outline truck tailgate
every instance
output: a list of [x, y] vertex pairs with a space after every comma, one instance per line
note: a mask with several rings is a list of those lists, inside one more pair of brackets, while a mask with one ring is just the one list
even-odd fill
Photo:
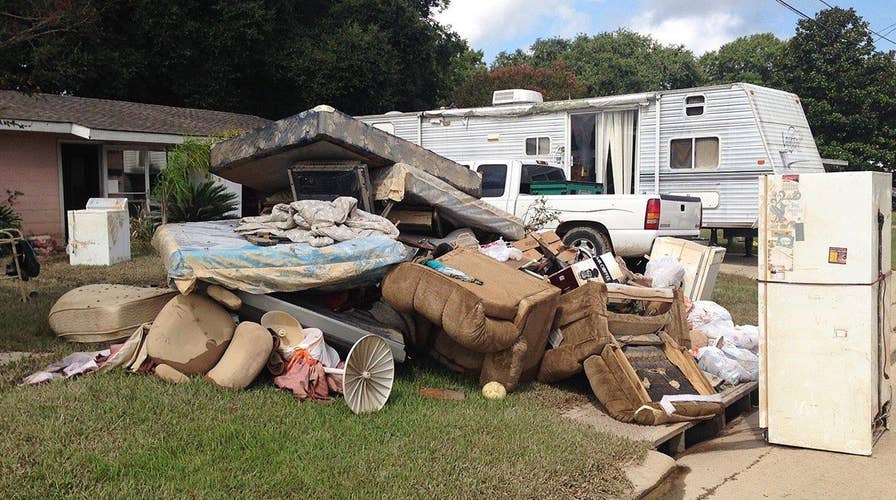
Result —
[[700, 198], [663, 194], [660, 195], [661, 205], [659, 225], [659, 230], [661, 234], [666, 234], [685, 235], [684, 231], [695, 236], [699, 234], [702, 216], [702, 206]]

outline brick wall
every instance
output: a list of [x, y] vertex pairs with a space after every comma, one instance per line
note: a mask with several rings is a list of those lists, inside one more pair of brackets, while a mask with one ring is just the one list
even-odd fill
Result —
[[62, 238], [63, 229], [60, 205], [58, 147], [59, 134], [6, 131], [0, 131], [0, 196], [5, 200], [7, 190], [17, 190], [25, 193], [16, 199], [14, 208], [21, 216], [23, 221], [22, 228], [26, 235], [39, 235], [48, 234], [56, 238]]

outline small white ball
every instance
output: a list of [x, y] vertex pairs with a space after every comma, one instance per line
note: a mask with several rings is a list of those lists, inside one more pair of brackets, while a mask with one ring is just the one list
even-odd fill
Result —
[[482, 389], [482, 394], [486, 399], [495, 400], [503, 399], [506, 396], [507, 392], [504, 386], [498, 382], [492, 381], [484, 385]]

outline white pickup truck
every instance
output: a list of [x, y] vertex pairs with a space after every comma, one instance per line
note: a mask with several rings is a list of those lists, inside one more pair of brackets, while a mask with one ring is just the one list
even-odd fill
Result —
[[668, 195], [626, 195], [580, 194], [543, 195], [529, 193], [532, 183], [564, 183], [567, 179], [562, 169], [542, 162], [515, 161], [475, 161], [467, 165], [482, 176], [482, 199], [525, 220], [532, 218], [532, 204], [541, 198], [545, 199], [547, 208], [556, 211], [559, 221], [547, 224], [544, 229], [554, 229], [568, 246], [583, 247], [598, 254], [612, 250], [621, 257], [641, 257], [650, 252], [655, 238], [662, 236], [698, 238], [702, 221], [702, 206], [699, 198]]

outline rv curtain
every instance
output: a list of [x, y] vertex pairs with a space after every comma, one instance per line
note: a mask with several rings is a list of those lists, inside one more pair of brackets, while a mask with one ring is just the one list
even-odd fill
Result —
[[[632, 194], [633, 180], [633, 164], [635, 111], [601, 112], [596, 130], [597, 159], [596, 174], [596, 182], [606, 184], [608, 165], [613, 169], [613, 194]], [[607, 192], [609, 192], [609, 186], [605, 186]]]

